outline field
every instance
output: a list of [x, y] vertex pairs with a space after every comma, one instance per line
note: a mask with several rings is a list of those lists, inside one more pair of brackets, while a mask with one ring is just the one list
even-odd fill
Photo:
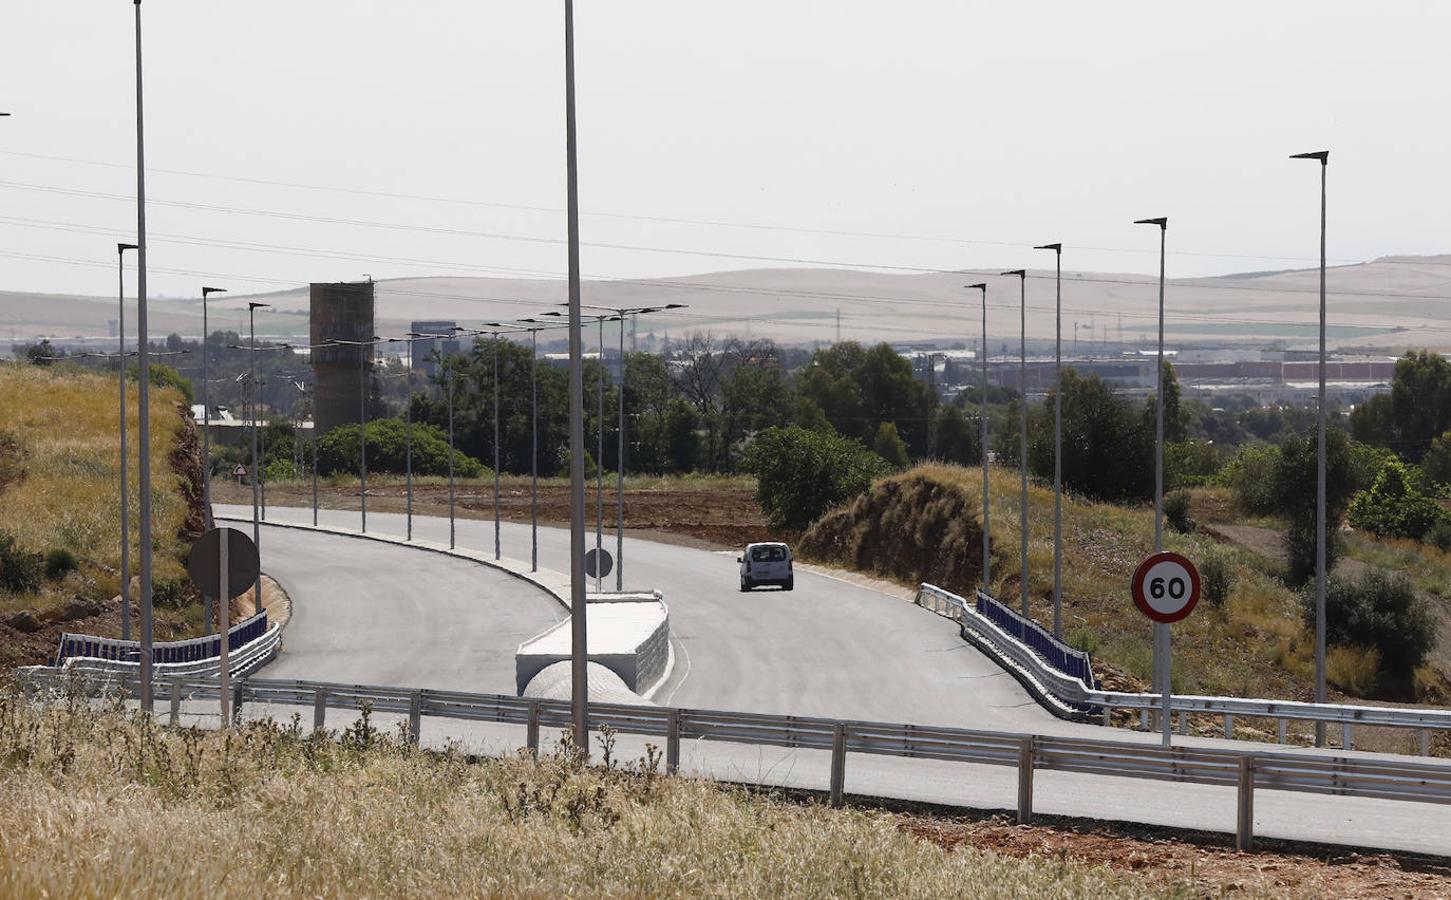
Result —
[[[60, 629], [110, 636], [120, 636], [120, 562], [118, 400], [116, 382], [109, 377], [55, 367], [0, 365], [0, 532], [11, 537], [22, 552], [34, 555], [62, 549], [76, 556], [77, 568], [59, 577], [46, 577], [36, 591], [0, 591], [0, 667], [40, 661], [54, 649]], [[196, 448], [197, 438], [180, 394], [170, 389], [152, 390], [151, 409], [155, 582], [158, 588], [156, 639], [163, 640], [198, 634], [202, 615], [186, 585], [183, 561], [191, 541], [201, 532], [200, 471]], [[138, 404], [136, 386], [131, 383], [128, 397], [132, 563], [133, 579], [139, 565], [137, 454]]]
[[[625, 479], [625, 528], [642, 536], [671, 541], [696, 541], [714, 546], [741, 546], [751, 541], [767, 539], [771, 534], [754, 496], [754, 480], [747, 476], [691, 476], [679, 477], [630, 476]], [[491, 520], [493, 515], [493, 483], [491, 479], [456, 480], [456, 516]], [[368, 507], [370, 512], [403, 512], [406, 507], [406, 486], [402, 477], [369, 474]], [[501, 477], [500, 514], [504, 521], [526, 522], [530, 521], [530, 478], [511, 475]], [[569, 522], [568, 485], [563, 479], [541, 479], [539, 490], [539, 522], [558, 526]], [[414, 484], [414, 514], [448, 516], [447, 479], [417, 477]], [[358, 480], [354, 478], [323, 479], [319, 487], [319, 506], [334, 509], [359, 509]], [[268, 505], [310, 507], [312, 500], [310, 481], [291, 481], [267, 485]], [[251, 505], [251, 488], [217, 480], [212, 486], [214, 503]], [[617, 511], [614, 479], [607, 475], [604, 491], [604, 527], [613, 529]], [[589, 482], [586, 493], [586, 521], [595, 522], [595, 483]]]
[[1179, 883], [1156, 884], [1061, 859], [1018, 858], [917, 838], [898, 816], [872, 811], [835, 811], [658, 773], [652, 761], [580, 767], [566, 749], [543, 758], [470, 759], [461, 754], [419, 752], [377, 733], [362, 719], [340, 736], [303, 736], [297, 728], [257, 723], [228, 734], [165, 730], [121, 710], [97, 711], [77, 702], [39, 710], [0, 694], [0, 895], [11, 897], [74, 896], [522, 896], [942, 896], [1092, 898], [1190, 896]]

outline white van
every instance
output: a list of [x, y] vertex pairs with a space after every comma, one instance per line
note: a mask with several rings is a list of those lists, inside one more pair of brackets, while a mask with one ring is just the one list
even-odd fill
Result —
[[740, 591], [748, 591], [759, 585], [771, 584], [778, 585], [784, 590], [791, 591], [794, 586], [793, 558], [789, 547], [785, 543], [766, 542], [747, 545], [742, 556], [737, 558], [740, 565]]

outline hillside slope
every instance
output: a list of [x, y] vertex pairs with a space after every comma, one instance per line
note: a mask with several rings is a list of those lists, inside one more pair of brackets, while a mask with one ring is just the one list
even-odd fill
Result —
[[[17, 552], [30, 558], [63, 550], [75, 555], [76, 569], [44, 576], [32, 590], [0, 590], [0, 668], [43, 662], [54, 651], [60, 630], [71, 630], [106, 636], [120, 636], [120, 563], [118, 395], [115, 379], [62, 367], [40, 367], [13, 364], [0, 366], [0, 540], [12, 539]], [[197, 634], [202, 616], [184, 572], [184, 557], [203, 526], [198, 437], [181, 395], [173, 389], [152, 389], [151, 406], [156, 637], [165, 640]], [[128, 394], [132, 589], [139, 564], [138, 399], [134, 382]]]

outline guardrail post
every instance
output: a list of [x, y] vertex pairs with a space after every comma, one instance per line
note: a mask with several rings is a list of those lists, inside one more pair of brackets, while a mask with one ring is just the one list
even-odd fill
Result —
[[839, 807], [843, 806], [845, 760], [846, 748], [846, 725], [842, 722], [836, 722], [833, 727], [833, 742], [831, 762], [830, 785], [830, 803], [832, 807]]
[[1248, 852], [1252, 851], [1253, 835], [1254, 767], [1254, 762], [1252, 756], [1246, 755], [1239, 760], [1236, 842], [1236, 849], [1241, 852]]
[[1147, 709], [1141, 709], [1140, 720], [1141, 730], [1148, 731], [1150, 727], [1150, 711]]
[[421, 724], [422, 691], [415, 691], [410, 694], [408, 729], [408, 742], [416, 747], [419, 743]]
[[1224, 735], [1225, 739], [1233, 739], [1234, 727], [1233, 715], [1227, 712], [1224, 716]]
[[1179, 714], [1178, 722], [1179, 726], [1179, 734], [1184, 735], [1188, 735], [1189, 713], [1187, 710], [1182, 710]]
[[1351, 722], [1344, 722], [1342, 726], [1342, 745], [1344, 750], [1354, 750], [1354, 740]]
[[1106, 727], [1111, 726], [1111, 714], [1112, 710], [1110, 706], [1104, 705], [1102, 708], [1102, 716], [1103, 720], [1102, 724]]
[[179, 726], [180, 720], [180, 705], [181, 699], [180, 678], [174, 677], [169, 680], [170, 719], [169, 723], [171, 727], [175, 728]]
[[1422, 728], [1419, 733], [1420, 751], [1421, 756], [1430, 756], [1430, 729]]
[[1277, 740], [1279, 744], [1285, 744], [1287, 737], [1287, 720], [1280, 717], [1277, 721]]
[[233, 720], [239, 720], [241, 715], [244, 695], [245, 681], [243, 678], [238, 678], [232, 688], [233, 694], [233, 698], [230, 713]]
[[325, 728], [326, 704], [327, 692], [325, 687], [316, 687], [314, 694], [313, 729], [315, 733], [321, 731]]
[[666, 768], [667, 774], [676, 774], [679, 767], [680, 743], [680, 710], [676, 708], [671, 708], [668, 713], [667, 726], [666, 755]]
[[540, 724], [540, 705], [538, 700], [529, 700], [528, 709], [526, 746], [531, 753], [537, 755], [539, 748]]
[[1031, 735], [1022, 739], [1019, 747], [1017, 820], [1020, 825], [1031, 822], [1033, 815], [1033, 784], [1035, 757], [1035, 741]]

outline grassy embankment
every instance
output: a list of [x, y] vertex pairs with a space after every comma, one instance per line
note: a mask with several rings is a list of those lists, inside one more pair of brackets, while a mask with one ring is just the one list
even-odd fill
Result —
[[1093, 897], [1188, 896], [1179, 882], [1149, 888], [1136, 876], [1091, 869], [1058, 856], [1013, 858], [964, 846], [949, 850], [910, 834], [898, 816], [791, 803], [691, 779], [663, 777], [650, 762], [581, 768], [568, 753], [481, 760], [408, 748], [357, 723], [341, 735], [303, 736], [297, 725], [251, 724], [228, 734], [162, 729], [143, 717], [75, 703], [39, 709], [0, 693], [0, 895], [12, 897], [75, 896], [604, 896], [734, 896]]
[[[1194, 615], [1174, 627], [1174, 686], [1178, 692], [1310, 699], [1313, 674], [1313, 637], [1303, 625], [1296, 595], [1278, 579], [1278, 565], [1260, 553], [1220, 541], [1206, 529], [1185, 536], [1167, 530], [1164, 546], [1201, 562], [1213, 554], [1223, 557], [1234, 576], [1233, 588], [1222, 605], [1202, 600]], [[929, 464], [881, 481], [867, 494], [820, 520], [804, 537], [802, 551], [810, 557], [907, 583], [929, 581], [963, 594], [975, 588], [980, 578], [981, 470]], [[1150, 679], [1152, 652], [1150, 623], [1133, 607], [1128, 587], [1133, 568], [1152, 548], [1152, 509], [1114, 506], [1065, 495], [1063, 523], [1064, 634], [1070, 642], [1093, 652], [1100, 666], [1111, 673], [1110, 684], [1141, 689]], [[991, 477], [992, 585], [997, 597], [1016, 607], [1019, 594], [1019, 488], [1016, 471], [994, 470]], [[1029, 484], [1030, 609], [1038, 622], [1051, 623], [1053, 498], [1051, 488]], [[1363, 661], [1355, 650], [1332, 648], [1327, 661], [1332, 684], [1353, 688]]]
[[[118, 394], [114, 379], [63, 367], [0, 366], [0, 529], [30, 555], [65, 549], [75, 556], [79, 566], [60, 577], [45, 577], [36, 591], [0, 591], [0, 668], [37, 661], [36, 652], [53, 652], [56, 636], [62, 628], [107, 636], [120, 636], [120, 562]], [[199, 466], [194, 432], [181, 395], [172, 389], [152, 389], [150, 419], [152, 439], [154, 574], [158, 588], [156, 635], [160, 641], [199, 633], [202, 612], [185, 586], [184, 556], [201, 526]], [[139, 425], [137, 390], [133, 382], [128, 396], [133, 599], [139, 556], [139, 486], [136, 481]], [[23, 611], [34, 617], [25, 627], [40, 623], [38, 631], [11, 627]]]

